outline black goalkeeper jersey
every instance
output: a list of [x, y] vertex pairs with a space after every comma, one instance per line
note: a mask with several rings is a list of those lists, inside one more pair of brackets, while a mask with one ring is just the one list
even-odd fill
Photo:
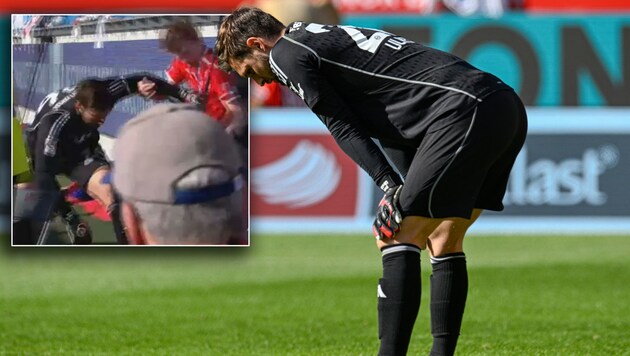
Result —
[[[41, 189], [56, 189], [58, 186], [54, 177], [58, 174], [65, 173], [72, 167], [81, 164], [87, 164], [93, 155], [102, 153], [99, 143], [100, 137], [97, 126], [85, 123], [75, 108], [76, 98], [76, 87], [69, 87], [47, 95], [37, 109], [34, 120], [26, 130], [28, 147], [30, 152], [36, 182]], [[138, 73], [129, 75], [106, 78], [93, 78], [107, 83], [109, 94], [117, 101], [138, 92], [137, 85], [144, 77], [156, 83], [156, 93], [178, 100], [183, 101], [187, 98], [188, 92], [163, 80], [149, 74]]]
[[495, 76], [480, 70], [454, 55], [431, 48], [383, 31], [345, 26], [336, 26], [299, 22], [294, 22], [288, 26], [283, 37], [276, 43], [270, 54], [271, 68], [280, 81], [298, 94], [327, 127], [342, 149], [373, 177], [377, 184], [393, 172], [383, 155], [371, 138], [376, 138], [384, 144], [389, 143], [417, 148], [428, 129], [436, 130], [465, 117], [486, 96], [496, 91], [512, 89]]

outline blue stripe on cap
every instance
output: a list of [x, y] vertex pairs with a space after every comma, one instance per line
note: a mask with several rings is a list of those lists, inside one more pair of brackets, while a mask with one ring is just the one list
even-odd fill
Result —
[[221, 198], [226, 197], [239, 190], [242, 188], [243, 182], [242, 178], [239, 174], [235, 179], [224, 183], [197, 189], [176, 190], [175, 195], [175, 199], [174, 203], [183, 205], [190, 204], [195, 204], [212, 201]]

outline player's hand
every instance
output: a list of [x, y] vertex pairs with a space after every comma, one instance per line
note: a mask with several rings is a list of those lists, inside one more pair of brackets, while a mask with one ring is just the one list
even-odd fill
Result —
[[205, 111], [204, 104], [206, 99], [205, 96], [189, 90], [185, 90], [182, 94], [182, 98], [185, 103], [193, 104], [198, 106], [200, 110]]
[[156, 83], [152, 81], [145, 77], [137, 84], [138, 88], [138, 93], [144, 97], [149, 98], [153, 98], [156, 94], [157, 92]]
[[376, 239], [381, 240], [384, 238], [393, 238], [400, 230], [400, 225], [402, 222], [402, 212], [399, 200], [403, 185], [399, 185], [388, 189], [378, 205], [376, 216], [372, 229]]

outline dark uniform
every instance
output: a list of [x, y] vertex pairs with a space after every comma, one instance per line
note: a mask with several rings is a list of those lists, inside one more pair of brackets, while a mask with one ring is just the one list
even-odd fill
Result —
[[438, 218], [455, 217], [469, 218], [473, 208], [503, 210], [502, 200], [512, 165], [524, 141], [527, 129], [526, 113], [522, 104], [512, 88], [493, 75], [480, 70], [454, 55], [421, 45], [382, 31], [344, 26], [335, 26], [295, 22], [288, 26], [284, 35], [275, 45], [270, 54], [271, 67], [278, 79], [298, 94], [327, 127], [342, 149], [367, 172], [383, 190], [402, 182], [372, 138], [377, 139], [385, 152], [405, 179], [400, 201], [404, 214]]
[[[67, 223], [67, 229], [74, 237], [74, 243], [91, 243], [91, 235], [86, 225], [80, 221], [78, 216], [59, 193], [59, 186], [55, 175], [63, 174], [69, 177], [84, 189], [96, 170], [104, 166], [109, 167], [109, 163], [99, 143], [98, 125], [86, 124], [75, 108], [77, 92], [77, 87], [70, 87], [50, 94], [44, 99], [37, 110], [33, 123], [26, 129], [28, 145], [37, 190], [42, 193], [38, 196], [34, 211], [44, 211], [43, 216], [37, 216], [31, 219], [35, 223], [36, 229], [45, 232], [44, 226], [50, 217], [45, 215], [59, 213]], [[139, 73], [130, 75], [99, 79], [107, 85], [107, 94], [111, 98], [103, 98], [109, 102], [115, 102], [138, 92], [137, 84], [145, 77], [156, 83], [156, 93], [176, 100], [198, 103], [194, 94], [148, 74]], [[118, 243], [124, 244], [128, 242], [121, 223], [119, 205], [114, 193], [115, 202], [108, 208]]]
[[[50, 94], [44, 99], [37, 110], [34, 121], [26, 131], [28, 143], [35, 179], [40, 189], [49, 190], [59, 189], [55, 178], [57, 174], [65, 174], [84, 188], [95, 171], [100, 167], [109, 165], [104, 153], [99, 144], [100, 137], [97, 126], [85, 123], [75, 108], [76, 96], [76, 87], [69, 87]], [[137, 85], [143, 78], [147, 77], [157, 84], [157, 93], [182, 101], [190, 97], [190, 93], [153, 76], [142, 74], [136, 74], [100, 79], [108, 85], [108, 91], [112, 98], [117, 101], [138, 92]]]

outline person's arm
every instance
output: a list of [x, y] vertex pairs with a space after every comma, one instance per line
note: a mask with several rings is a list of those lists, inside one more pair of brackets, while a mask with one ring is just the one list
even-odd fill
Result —
[[235, 136], [239, 136], [243, 134], [247, 127], [247, 115], [243, 108], [240, 97], [232, 83], [232, 78], [217, 67], [212, 72], [210, 90], [208, 94], [209, 104], [212, 105], [209, 99], [216, 98], [216, 106], [221, 106], [215, 111], [223, 113], [217, 119], [224, 121], [229, 122], [226, 128], [227, 132]]
[[[174, 58], [169, 67], [164, 71], [164, 76], [166, 77], [168, 84], [179, 85], [185, 78], [185, 72], [182, 67], [182, 63], [176, 58]], [[148, 79], [142, 81], [138, 83], [138, 91], [142, 96], [156, 100], [164, 100], [165, 97], [156, 93], [156, 84]]]
[[121, 100], [130, 95], [139, 94], [145, 94], [139, 90], [139, 83], [149, 81], [155, 84], [154, 90], [156, 94], [166, 97], [169, 97], [182, 102], [198, 103], [197, 101], [198, 97], [192, 92], [175, 85], [171, 84], [164, 80], [150, 73], [135, 73], [126, 75], [104, 79], [108, 84], [109, 91], [116, 101]]
[[388, 162], [383, 153], [363, 128], [361, 121], [349, 108], [319, 71], [319, 60], [314, 53], [297, 47], [297, 56], [293, 52], [290, 61], [281, 59], [272, 52], [270, 57], [274, 64], [282, 72], [277, 76], [281, 79], [286, 76], [285, 84], [298, 94], [327, 127], [341, 149], [369, 174], [376, 184], [383, 190], [402, 184], [402, 180]]
[[40, 191], [59, 191], [59, 185], [56, 179], [56, 175], [60, 172], [61, 167], [60, 150], [60, 141], [70, 115], [68, 112], [56, 113], [45, 116], [40, 120], [39, 126], [35, 134], [35, 139], [34, 152], [31, 152], [34, 164], [33, 176], [36, 189]]
[[[185, 73], [182, 67], [182, 63], [176, 58], [174, 58], [170, 66], [164, 71], [164, 75], [166, 78], [167, 83], [174, 85], [179, 85], [185, 78]], [[138, 92], [143, 96], [155, 100], [164, 100], [167, 98], [165, 96], [161, 95], [156, 92], [156, 84], [152, 80], [146, 79], [138, 83]]]
[[391, 187], [397, 186], [403, 183], [400, 177], [391, 166], [381, 150], [369, 136], [361, 127], [361, 124], [351, 112], [350, 113], [343, 103], [337, 103], [338, 109], [316, 107], [313, 110], [328, 129], [340, 148], [359, 165], [362, 169], [368, 173], [373, 180], [383, 191], [387, 191]]

